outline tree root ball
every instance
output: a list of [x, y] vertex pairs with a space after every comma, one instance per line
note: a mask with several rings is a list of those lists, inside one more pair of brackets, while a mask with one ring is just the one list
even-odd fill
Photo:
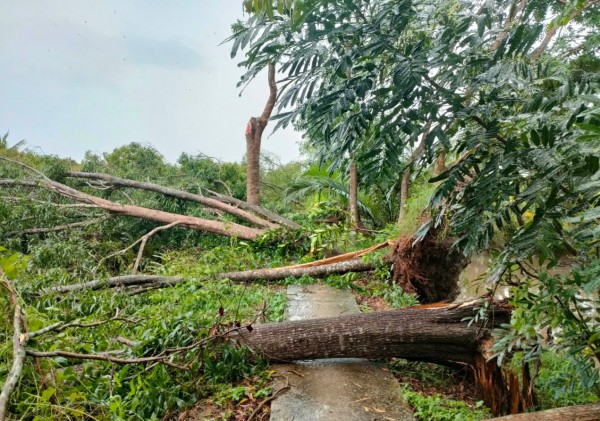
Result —
[[443, 301], [453, 301], [458, 295], [460, 291], [459, 282], [459, 275], [466, 266], [469, 260], [458, 250], [452, 247], [452, 240], [445, 238], [441, 238], [434, 232], [430, 231], [422, 241], [416, 243], [415, 238], [406, 236], [400, 238], [394, 248], [392, 256], [393, 265], [392, 270], [392, 281], [402, 287], [405, 292], [416, 294], [422, 304]]

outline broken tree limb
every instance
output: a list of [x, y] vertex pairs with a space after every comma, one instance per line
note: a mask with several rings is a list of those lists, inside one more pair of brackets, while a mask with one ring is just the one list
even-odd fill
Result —
[[64, 174], [69, 177], [84, 179], [101, 180], [118, 187], [129, 187], [159, 193], [164, 195], [198, 203], [207, 207], [217, 209], [246, 221], [261, 228], [277, 228], [278, 225], [259, 217], [244, 210], [214, 198], [199, 195], [151, 183], [121, 178], [101, 173], [91, 173], [70, 171]]
[[96, 290], [105, 288], [128, 287], [142, 285], [155, 284], [165, 282], [171, 282], [176, 283], [183, 282], [184, 278], [182, 277], [159, 276], [153, 275], [125, 275], [123, 276], [111, 277], [102, 280], [98, 279], [86, 282], [74, 284], [52, 287], [40, 290], [42, 294], [58, 293], [62, 293], [85, 290]]
[[29, 235], [42, 234], [54, 232], [58, 232], [72, 229], [84, 227], [100, 223], [110, 218], [110, 215], [105, 215], [101, 217], [78, 222], [54, 226], [52, 227], [42, 227], [25, 229], [17, 231], [14, 231], [7, 233], [7, 236], [21, 235]]
[[219, 279], [228, 279], [235, 282], [242, 282], [258, 280], [262, 280], [273, 281], [288, 278], [298, 278], [304, 276], [319, 278], [335, 274], [339, 274], [351, 272], [363, 272], [375, 269], [375, 264], [368, 262], [363, 262], [361, 258], [353, 259], [331, 264], [317, 266], [303, 267], [284, 267], [269, 269], [260, 269], [236, 272], [222, 273], [215, 276]]
[[83, 203], [93, 204], [113, 214], [136, 217], [147, 220], [168, 224], [178, 221], [181, 225], [194, 230], [209, 232], [225, 236], [249, 240], [253, 240], [264, 233], [265, 230], [243, 226], [235, 223], [227, 223], [196, 217], [165, 212], [133, 205], [125, 205], [117, 203], [91, 195], [87, 194], [58, 182], [47, 179], [32, 179], [28, 180], [6, 179], [0, 179], [0, 186], [4, 185], [21, 186], [36, 188], [41, 188]]
[[244, 210], [251, 211], [266, 218], [271, 221], [283, 226], [293, 229], [299, 229], [302, 227], [297, 223], [289, 219], [283, 217], [258, 205], [254, 205], [236, 198], [209, 191], [211, 193], [210, 197]]
[[124, 249], [120, 250], [109, 255], [101, 259], [94, 270], [94, 272], [107, 260], [113, 257], [124, 254], [129, 250], [139, 243], [141, 243], [138, 252], [132, 271], [134, 273], [136, 273], [142, 258], [144, 248], [149, 238], [158, 232], [169, 229], [180, 224], [178, 220], [169, 224], [155, 228], [146, 234]]
[[540, 420], [553, 421], [574, 420], [581, 421], [596, 421], [600, 419], [600, 403], [596, 403], [592, 404], [570, 406], [535, 412], [511, 415], [495, 418], [492, 420], [503, 421], [536, 421]]
[[395, 243], [392, 241], [386, 241], [388, 242], [381, 243], [368, 248], [356, 251], [350, 252], [327, 258], [307, 263], [290, 266], [286, 267], [287, 269], [300, 268], [305, 268], [326, 265], [343, 261], [363, 256], [370, 253], [384, 248], [388, 246], [393, 247]]
[[[27, 349], [25, 354], [40, 358], [57, 357], [61, 357], [75, 359], [92, 360], [105, 361], [120, 364], [137, 364], [151, 362], [159, 362], [168, 366], [186, 371], [189, 370], [189, 367], [175, 364], [169, 361], [168, 360], [169, 356], [157, 356], [134, 358], [124, 358], [114, 357], [104, 354], [84, 354], [65, 351], [55, 351], [43, 352]], [[123, 350], [118, 350], [120, 354]]]

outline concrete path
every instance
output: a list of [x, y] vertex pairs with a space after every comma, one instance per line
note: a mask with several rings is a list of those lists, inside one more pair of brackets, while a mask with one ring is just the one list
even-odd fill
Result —
[[[336, 421], [393, 420], [397, 421], [414, 420], [411, 410], [402, 398], [400, 388], [390, 373], [382, 368], [363, 359], [326, 359], [315, 361], [298, 361], [292, 364], [281, 364], [274, 367], [277, 372], [275, 390], [287, 385], [291, 388], [272, 401], [270, 421], [316, 421], [321, 420]], [[288, 320], [298, 320], [322, 317], [331, 317], [360, 311], [350, 290], [338, 290], [322, 285], [288, 286], [288, 305], [286, 316]]]

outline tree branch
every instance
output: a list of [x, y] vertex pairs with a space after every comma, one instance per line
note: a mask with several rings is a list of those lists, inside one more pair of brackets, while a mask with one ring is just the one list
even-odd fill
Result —
[[182, 277], [177, 277], [150, 275], [126, 275], [122, 276], [111, 277], [103, 280], [98, 279], [87, 282], [47, 288], [40, 291], [44, 295], [52, 293], [62, 293], [85, 290], [96, 290], [106, 288], [112, 288], [124, 286], [133, 286], [147, 284], [153, 284], [163, 282], [183, 282], [184, 278]]
[[[19, 380], [23, 367], [25, 356], [25, 350], [24, 345], [28, 337], [22, 334], [21, 329], [22, 318], [20, 305], [18, 304], [16, 296], [9, 281], [6, 278], [2, 283], [8, 291], [10, 300], [14, 305], [13, 328], [13, 361], [12, 365], [0, 394], [0, 421], [4, 421], [6, 416], [8, 403], [11, 395]], [[4, 275], [0, 268], [0, 276]]]
[[253, 240], [264, 233], [265, 230], [243, 226], [232, 222], [225, 223], [207, 219], [192, 216], [182, 215], [137, 206], [120, 204], [88, 194], [52, 180], [30, 180], [0, 179], [0, 186], [5, 185], [14, 185], [45, 189], [46, 190], [75, 200], [83, 203], [94, 204], [107, 211], [114, 214], [130, 216], [141, 218], [147, 220], [169, 224], [175, 221], [179, 221], [181, 225], [194, 230], [210, 232], [230, 237], [232, 236], [247, 240]]
[[45, 228], [35, 228], [25, 229], [18, 231], [14, 231], [7, 233], [7, 236], [22, 235], [28, 235], [41, 234], [53, 232], [58, 232], [76, 228], [84, 227], [100, 223], [110, 218], [110, 215], [104, 215], [104, 216], [97, 218], [89, 220], [66, 224]]
[[155, 184], [147, 182], [143, 182], [116, 177], [100, 173], [91, 173], [68, 171], [65, 176], [82, 179], [101, 180], [118, 187], [129, 187], [159, 193], [168, 196], [198, 203], [204, 206], [220, 210], [244, 220], [262, 228], [274, 228], [278, 226], [270, 222], [250, 213], [221, 201], [216, 198], [211, 198]]
[[43, 358], [52, 357], [60, 357], [76, 359], [93, 360], [106, 361], [118, 364], [135, 364], [158, 361], [164, 364], [181, 370], [188, 371], [190, 367], [175, 364], [167, 360], [168, 356], [159, 356], [135, 358], [120, 358], [107, 355], [74, 353], [65, 351], [57, 351], [43, 352], [26, 349], [26, 354], [31, 356]]

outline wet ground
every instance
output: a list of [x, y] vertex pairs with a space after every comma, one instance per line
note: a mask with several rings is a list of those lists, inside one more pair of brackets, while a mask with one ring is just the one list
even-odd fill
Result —
[[[290, 387], [273, 401], [271, 408], [271, 421], [308, 421], [329, 420], [333, 421], [394, 420], [414, 420], [412, 412], [402, 398], [400, 388], [388, 370], [362, 359], [328, 359], [315, 361], [299, 361], [295, 363], [275, 366], [277, 381], [273, 390], [286, 387]], [[321, 317], [331, 317], [360, 311], [350, 291], [334, 289], [324, 285], [288, 286], [288, 306], [286, 314], [288, 320], [298, 320]]]

